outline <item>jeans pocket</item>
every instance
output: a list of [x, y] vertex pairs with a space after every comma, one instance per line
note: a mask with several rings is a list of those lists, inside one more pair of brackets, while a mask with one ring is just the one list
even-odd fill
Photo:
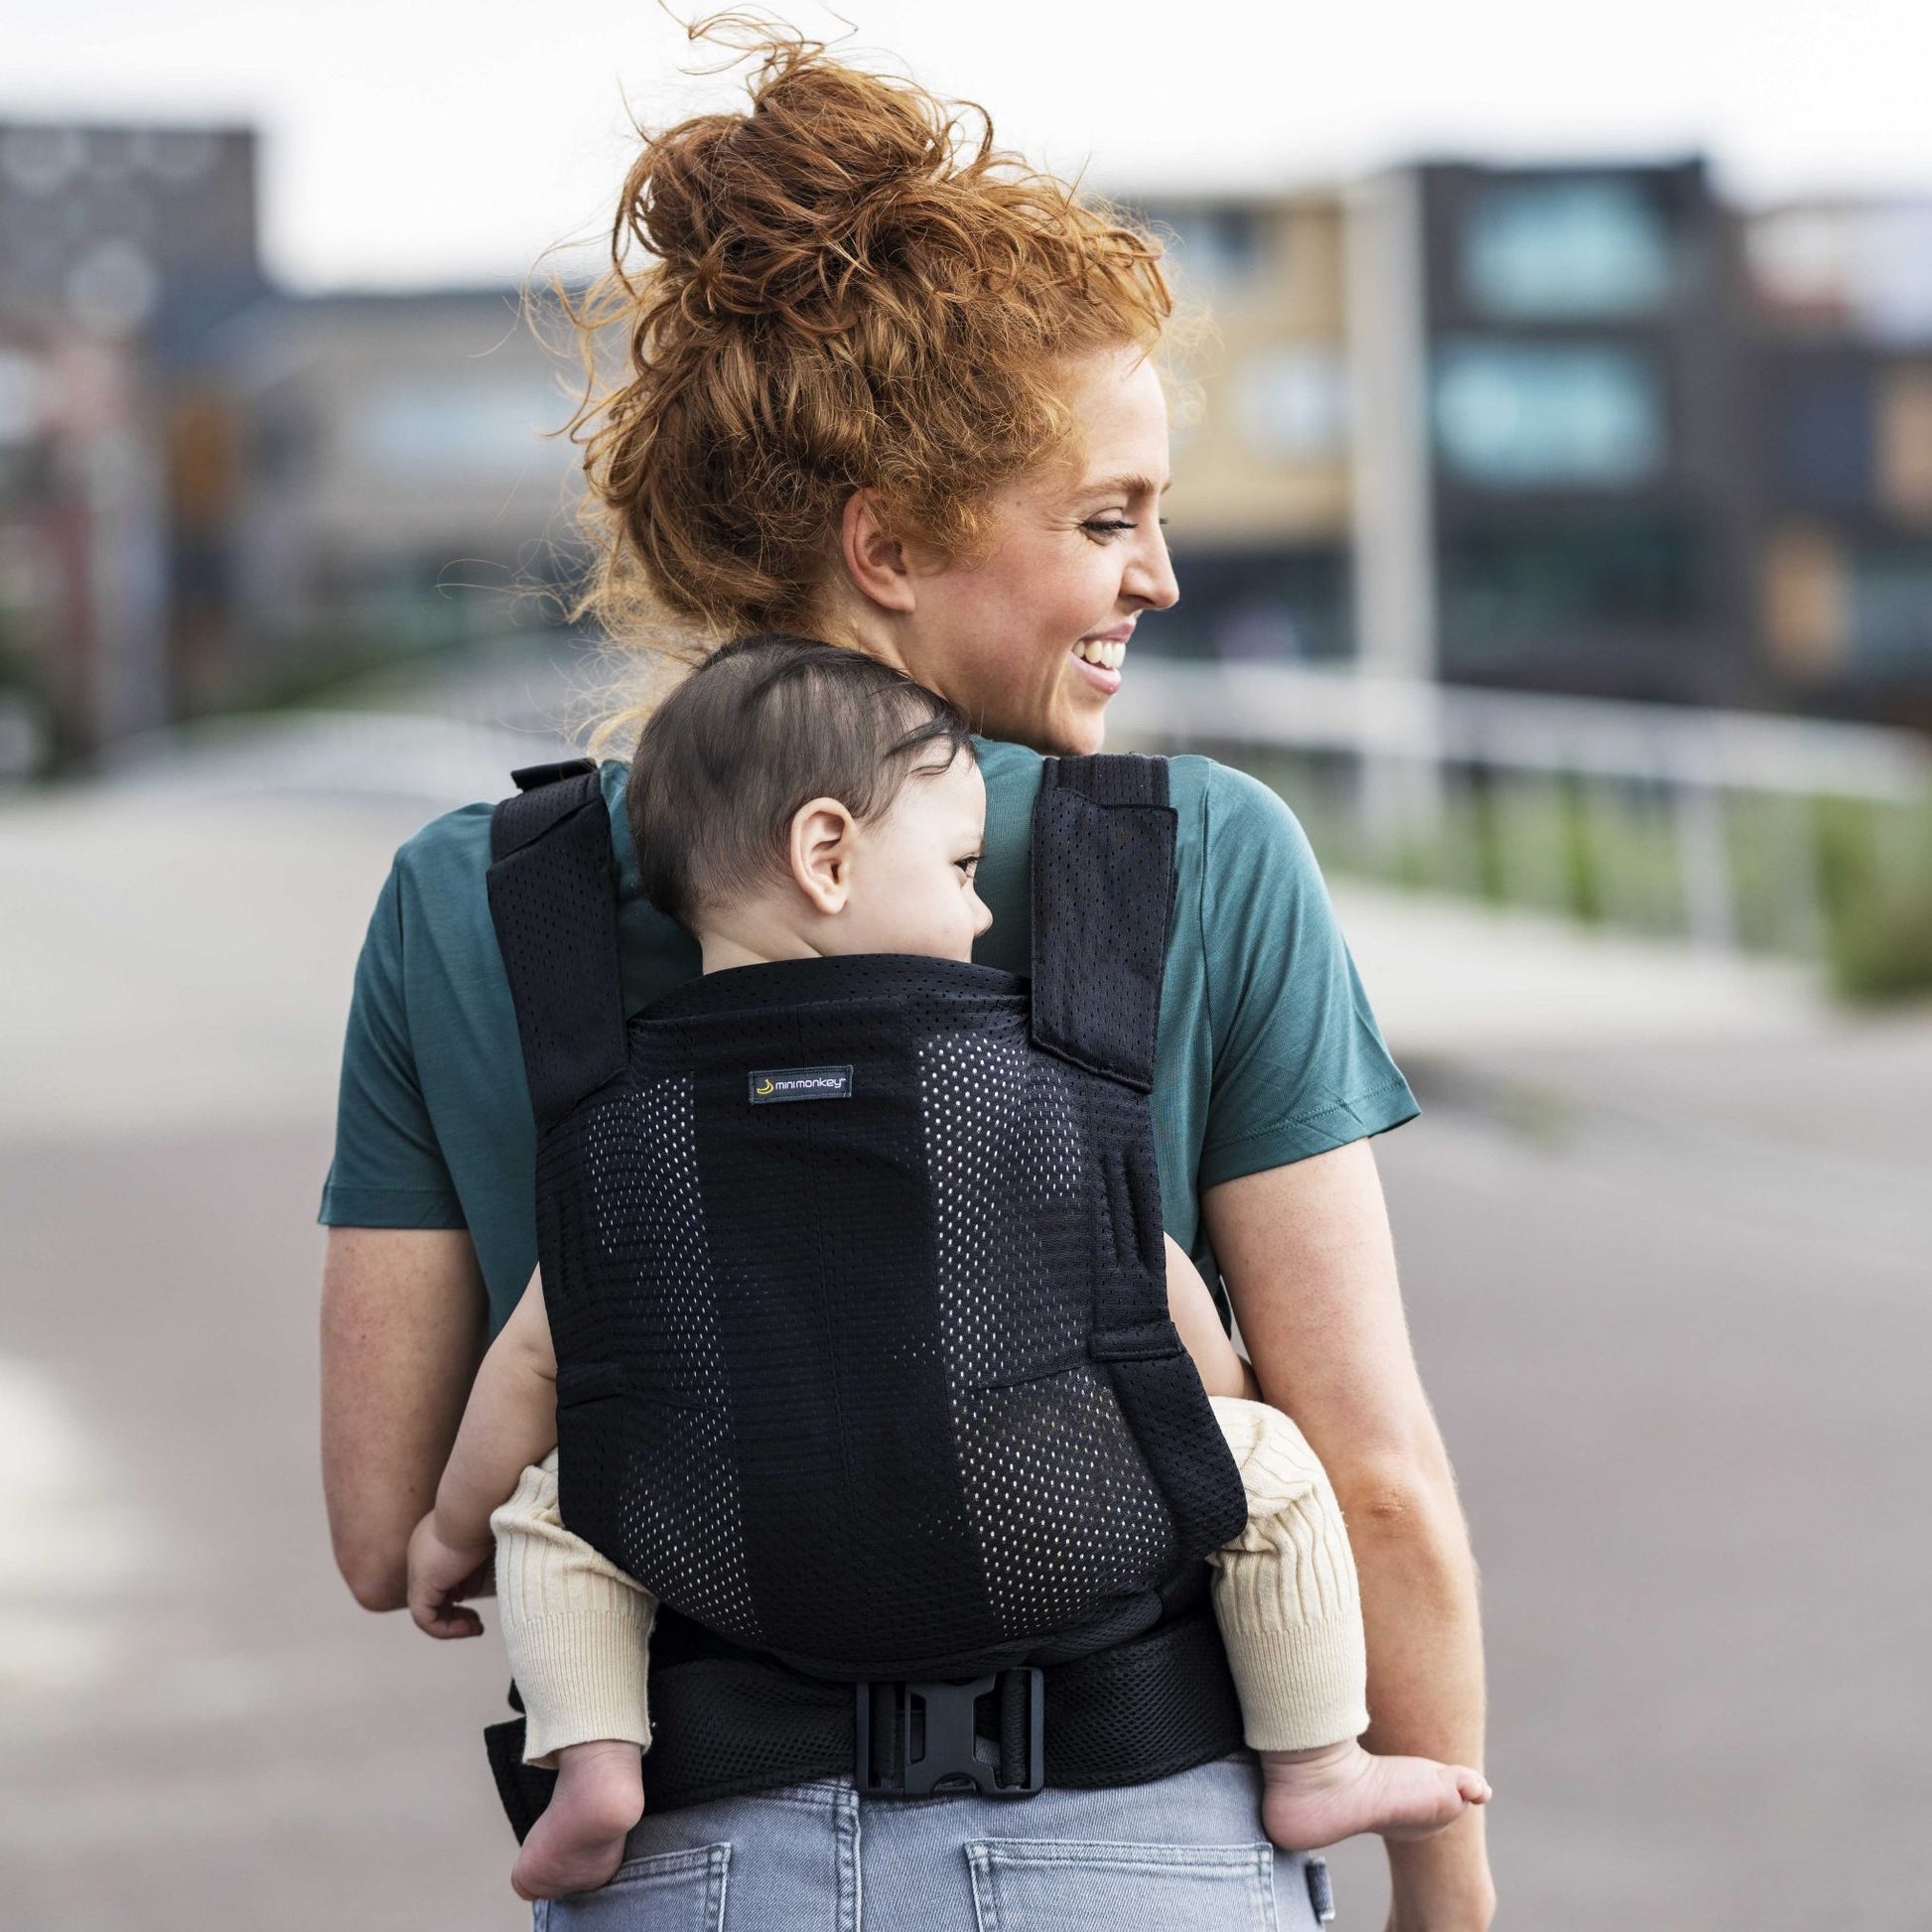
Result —
[[1266, 1843], [1221, 1846], [1010, 1840], [970, 1841], [966, 1848], [980, 1932], [1150, 1932], [1171, 1927], [1195, 1932], [1278, 1932], [1273, 1877], [1275, 1851]]
[[533, 1917], [533, 1932], [723, 1932], [727, 1881], [732, 1847], [727, 1842], [627, 1860], [605, 1887], [542, 1902]]

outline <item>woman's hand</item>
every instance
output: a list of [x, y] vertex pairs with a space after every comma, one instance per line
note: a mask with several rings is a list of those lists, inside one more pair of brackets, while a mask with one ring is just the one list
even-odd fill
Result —
[[493, 1593], [493, 1541], [487, 1539], [474, 1548], [447, 1543], [439, 1532], [434, 1510], [424, 1515], [409, 1539], [407, 1555], [407, 1605], [417, 1627], [439, 1640], [480, 1636], [483, 1628], [479, 1614], [465, 1605], [465, 1598]]

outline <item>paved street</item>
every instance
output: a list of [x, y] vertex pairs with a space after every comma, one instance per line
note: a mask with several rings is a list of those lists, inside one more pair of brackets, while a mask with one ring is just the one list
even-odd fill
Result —
[[[1342, 900], [1369, 982], [1429, 1108], [1383, 1147], [1420, 1350], [1459, 1466], [1484, 1568], [1494, 1680], [1493, 1826], [1509, 1926], [1535, 1932], [1923, 1932], [1932, 1915], [1924, 1821], [1932, 1814], [1924, 1471], [1932, 1460], [1932, 1189], [1926, 1188], [1932, 1018], [1850, 1024], [1819, 1015], [1792, 980], [1352, 891]], [[510, 1849], [475, 1739], [503, 1690], [498, 1640], [445, 1647], [354, 1608], [329, 1568], [315, 1465], [315, 1197], [327, 1159], [331, 1067], [355, 943], [391, 847], [429, 801], [285, 797], [233, 806], [141, 787], [0, 815], [0, 1932], [387, 1932], [527, 1925], [504, 1880]], [[1347, 1932], [1377, 1932], [1372, 1851], [1337, 1857]]]

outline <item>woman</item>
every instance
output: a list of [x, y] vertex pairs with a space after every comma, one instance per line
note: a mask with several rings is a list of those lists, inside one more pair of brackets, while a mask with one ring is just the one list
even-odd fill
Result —
[[[796, 630], [881, 656], [963, 707], [982, 735], [990, 816], [978, 885], [997, 921], [978, 957], [1024, 972], [1028, 945], [1026, 833], [1042, 755], [1096, 751], [1137, 618], [1177, 598], [1158, 515], [1168, 473], [1166, 401], [1153, 359], [1171, 304], [1152, 245], [962, 131], [941, 102], [788, 43], [766, 47], [748, 113], [705, 116], [648, 139], [624, 186], [611, 276], [577, 322], [626, 345], [620, 377], [581, 417], [602, 553], [591, 606], [618, 638], [666, 622], [698, 646], [750, 630]], [[1481, 1683], [1473, 1569], [1446, 1455], [1412, 1362], [1369, 1138], [1415, 1112], [1376, 1033], [1299, 828], [1271, 793], [1205, 759], [1173, 762], [1179, 880], [1165, 990], [1155, 1098], [1167, 1226], [1227, 1289], [1266, 1396], [1295, 1417], [1328, 1467], [1352, 1528], [1370, 1640], [1371, 1748], [1480, 1763]], [[532, 1268], [532, 1132], [517, 1041], [484, 897], [488, 807], [440, 819], [399, 852], [358, 969], [335, 1165], [325, 1198], [325, 1464], [338, 1564], [364, 1606], [401, 1605], [406, 1538], [430, 1503], [480, 1350]], [[862, 1883], [872, 1925], [1175, 1923], [1311, 1923], [1301, 1868], [1260, 1838], [1254, 1763], [1235, 1756], [1150, 1783], [999, 1800], [866, 1801], [838, 1781], [646, 1815], [611, 1889], [539, 1908], [541, 1924], [725, 1923], [757, 1926], [855, 1921]], [[1480, 1932], [1493, 1909], [1478, 1818], [1391, 1852], [1395, 1927]], [[632, 1012], [697, 970], [692, 943], [641, 897], [621, 813], [622, 764], [603, 767], [620, 873], [626, 1004]]]

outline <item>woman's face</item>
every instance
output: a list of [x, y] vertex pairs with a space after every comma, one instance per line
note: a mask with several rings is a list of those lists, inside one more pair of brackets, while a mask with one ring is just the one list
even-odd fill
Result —
[[1137, 349], [1096, 354], [1077, 365], [1068, 399], [1075, 420], [1074, 456], [1010, 484], [993, 501], [992, 547], [983, 559], [911, 568], [912, 607], [897, 622], [894, 654], [911, 677], [960, 705], [978, 731], [1055, 754], [1092, 754], [1105, 742], [1105, 706], [1121, 685], [1135, 623], [1144, 611], [1170, 608], [1178, 596], [1158, 511], [1169, 479], [1168, 410], [1157, 370]]

